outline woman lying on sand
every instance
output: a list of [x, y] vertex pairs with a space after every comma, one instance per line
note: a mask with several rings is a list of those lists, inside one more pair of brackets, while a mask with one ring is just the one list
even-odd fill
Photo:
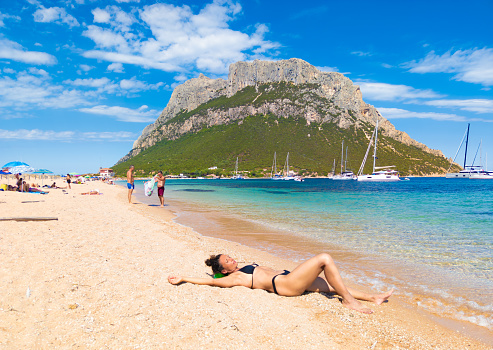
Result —
[[[261, 289], [284, 296], [300, 296], [304, 291], [334, 293], [342, 297], [342, 304], [349, 308], [363, 313], [370, 314], [372, 310], [362, 305], [357, 299], [372, 302], [379, 305], [386, 301], [393, 294], [393, 289], [385, 293], [379, 294], [368, 294], [346, 287], [331, 256], [327, 253], [322, 253], [304, 262], [292, 271], [279, 271], [255, 264], [249, 265], [239, 268], [237, 262], [229, 256], [224, 254], [212, 255], [205, 262], [207, 266], [211, 266], [214, 274], [222, 274], [226, 277], [212, 279], [208, 278], [198, 278], [170, 275], [167, 280], [174, 285], [186, 282], [202, 285], [216, 286], [226, 288], [237, 286], [242, 286], [254, 289]], [[325, 279], [317, 276], [324, 271]]]

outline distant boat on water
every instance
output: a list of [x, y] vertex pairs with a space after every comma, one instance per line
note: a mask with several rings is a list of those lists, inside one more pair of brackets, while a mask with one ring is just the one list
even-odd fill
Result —
[[[398, 171], [391, 168], [395, 168], [395, 166], [384, 166], [376, 167], [377, 151], [378, 129], [378, 116], [377, 119], [376, 126], [372, 136], [364, 158], [362, 163], [358, 172], [357, 181], [378, 182], [387, 182], [398, 181], [400, 180]], [[374, 140], [373, 170], [372, 174], [366, 175], [362, 175], [369, 151]]]
[[271, 180], [281, 180], [284, 178], [279, 174], [277, 172], [277, 165], [276, 152], [275, 152], [272, 166], [271, 175]]
[[304, 180], [301, 176], [297, 175], [294, 175], [294, 173], [290, 172], [289, 167], [289, 153], [288, 151], [283, 171], [283, 175], [281, 179], [284, 180], [292, 180], [300, 182], [303, 182]]
[[[478, 151], [481, 151], [482, 145], [482, 141], [481, 141], [477, 151], [471, 165], [467, 165], [467, 157], [469, 138], [470, 125], [469, 122], [466, 131], [462, 139], [458, 149], [450, 166], [446, 174], [445, 178], [452, 178], [459, 179], [463, 178], [472, 179], [493, 179], [493, 172], [488, 171], [483, 168], [482, 164], [478, 165], [474, 165]], [[461, 148], [465, 141], [464, 161], [463, 165], [463, 169], [457, 173], [450, 173], [448, 172], [451, 168]], [[481, 154], [480, 152], [480, 163], [482, 163]]]
[[330, 178], [333, 180], [356, 180], [357, 178], [353, 172], [351, 170], [347, 169], [347, 146], [346, 149], [346, 155], [344, 158], [344, 140], [342, 141], [341, 160], [341, 173], [338, 175], [334, 175]]
[[237, 156], [235, 167], [234, 176], [231, 177], [231, 179], [244, 179], [244, 178], [240, 173], [239, 175], [238, 168], [238, 158]]

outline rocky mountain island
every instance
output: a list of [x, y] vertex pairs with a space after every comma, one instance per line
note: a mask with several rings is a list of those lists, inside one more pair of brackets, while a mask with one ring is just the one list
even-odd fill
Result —
[[[364, 102], [359, 87], [342, 74], [334, 72], [323, 72], [303, 60], [294, 58], [289, 60], [271, 61], [236, 62], [230, 66], [228, 80], [209, 78], [201, 74], [198, 78], [191, 79], [176, 87], [166, 107], [155, 122], [146, 127], [129, 152], [113, 167], [118, 174], [123, 174], [131, 162], [144, 176], [161, 170], [171, 173], [190, 173], [198, 175], [209, 173], [208, 168], [217, 167], [216, 172], [226, 175], [231, 172], [238, 156], [240, 170], [247, 171], [255, 177], [270, 174], [274, 151], [279, 156], [278, 163], [283, 164], [286, 153], [290, 151], [290, 163], [297, 172], [306, 175], [326, 175], [331, 170], [334, 159], [340, 163], [342, 139], [348, 147], [348, 165], [356, 172], [363, 158], [378, 117], [379, 119], [379, 138], [378, 163], [382, 165], [396, 165], [403, 175], [443, 174], [449, 167], [450, 163], [439, 150], [434, 150], [410, 138], [405, 132], [399, 131], [372, 106]], [[365, 173], [372, 171], [368, 163]]]

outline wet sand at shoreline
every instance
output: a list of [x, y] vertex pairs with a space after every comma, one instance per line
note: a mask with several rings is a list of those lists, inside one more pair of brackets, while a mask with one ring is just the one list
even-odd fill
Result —
[[[166, 281], [169, 273], [206, 277], [209, 271], [203, 262], [210, 253], [226, 252], [244, 263], [254, 262], [280, 269], [292, 269], [296, 263], [238, 243], [204, 236], [171, 220], [173, 215], [165, 209], [144, 204], [127, 204], [125, 188], [97, 183], [74, 185], [72, 190], [52, 190], [46, 195], [8, 192], [0, 192], [1, 217], [22, 216], [44, 216], [57, 217], [58, 221], [2, 222], [0, 248], [0, 347], [8, 349], [29, 348], [49, 349], [54, 348], [104, 348], [119, 349], [135, 348], [152, 349], [173, 348], [192, 349], [210, 347], [257, 349], [299, 349], [303, 348], [372, 349], [404, 348], [413, 349], [487, 349], [491, 347], [443, 327], [419, 312], [418, 308], [399, 302], [399, 296], [392, 297], [389, 302], [379, 306], [364, 303], [376, 312], [371, 315], [364, 315], [344, 308], [337, 298], [315, 293], [292, 298], [282, 297], [263, 291], [238, 287], [225, 289], [187, 284], [172, 286]], [[103, 194], [91, 196], [79, 195], [97, 187]]]

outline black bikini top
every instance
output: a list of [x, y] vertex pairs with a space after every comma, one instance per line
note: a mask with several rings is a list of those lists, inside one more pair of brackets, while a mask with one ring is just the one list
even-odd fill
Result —
[[253, 289], [253, 273], [256, 267], [260, 266], [259, 265], [254, 263], [254, 264], [249, 265], [242, 267], [244, 268], [239, 269], [239, 271], [248, 274], [252, 274], [252, 283], [250, 288]]
[[254, 263], [255, 264], [248, 265], [243, 267], [238, 271], [248, 274], [253, 274], [254, 271], [256, 267], [260, 266], [259, 265]]

